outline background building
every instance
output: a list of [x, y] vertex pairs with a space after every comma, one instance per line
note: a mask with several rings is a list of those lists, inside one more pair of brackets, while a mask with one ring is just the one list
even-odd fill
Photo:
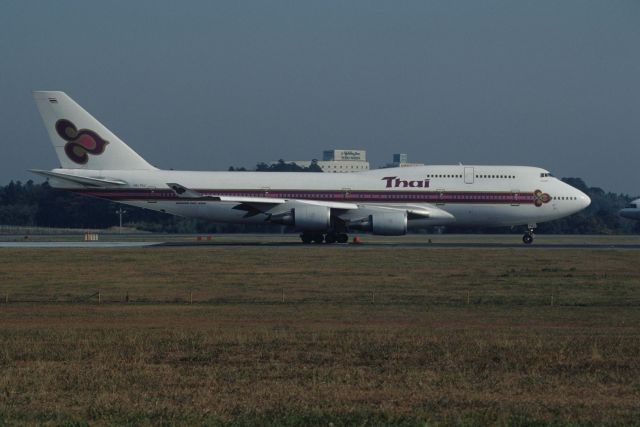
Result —
[[335, 149], [333, 150], [327, 150], [323, 151], [323, 161], [359, 161], [366, 162], [366, 150], [343, 150]]
[[409, 163], [408, 160], [408, 155], [405, 153], [396, 153], [394, 154], [393, 155], [393, 162], [388, 166], [393, 167], [403, 167], [422, 166], [425, 164], [423, 163]]
[[355, 150], [335, 149], [333, 150], [327, 150], [323, 151], [323, 156], [322, 160], [304, 160], [286, 161], [288, 163], [294, 163], [302, 167], [308, 167], [315, 161], [323, 172], [338, 173], [357, 172], [371, 169], [369, 163], [366, 159], [366, 150]]
[[395, 153], [397, 154], [393, 154], [393, 163], [396, 164], [400, 164], [407, 163], [408, 161], [408, 155], [405, 153]]

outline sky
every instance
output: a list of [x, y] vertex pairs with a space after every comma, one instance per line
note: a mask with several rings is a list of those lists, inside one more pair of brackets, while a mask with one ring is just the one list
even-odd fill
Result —
[[0, 184], [33, 178], [28, 168], [51, 169], [59, 165], [30, 93], [34, 90], [63, 90], [151, 163], [160, 168], [196, 170], [225, 170], [230, 166], [254, 167], [258, 161], [320, 159], [324, 149], [365, 149], [373, 168], [390, 162], [393, 153], [408, 153], [410, 161], [431, 164], [493, 164], [530, 165], [546, 168], [559, 177], [581, 177], [591, 186], [634, 195], [640, 194], [637, 165], [640, 152], [640, 1], [568, 0], [324, 1], [56, 1], [4, 0], [0, 5]]

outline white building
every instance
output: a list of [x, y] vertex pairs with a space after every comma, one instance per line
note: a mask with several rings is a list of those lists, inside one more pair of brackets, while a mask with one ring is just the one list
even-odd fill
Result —
[[327, 150], [323, 151], [323, 161], [359, 161], [366, 162], [366, 150], [343, 150], [335, 149], [333, 150]]
[[[316, 163], [324, 172], [333, 173], [338, 173], [357, 172], [371, 169], [369, 163], [366, 159], [366, 150], [351, 150], [335, 149], [333, 150], [327, 150], [323, 151], [323, 160], [317, 160]], [[286, 163], [294, 163], [302, 167], [308, 167], [312, 164], [313, 160], [303, 160], [299, 161], [286, 161]]]

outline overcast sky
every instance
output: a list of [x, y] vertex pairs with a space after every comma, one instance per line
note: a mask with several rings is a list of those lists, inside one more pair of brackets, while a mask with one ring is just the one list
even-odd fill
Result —
[[259, 161], [321, 158], [323, 149], [342, 148], [365, 149], [373, 167], [391, 161], [392, 152], [408, 152], [410, 161], [438, 164], [509, 164], [541, 166], [561, 177], [582, 177], [588, 184], [612, 191], [640, 194], [637, 165], [640, 153], [640, 1], [540, 1], [267, 1], [3, 1], [0, 5], [0, 132], [0, 183], [35, 178], [25, 171], [30, 168], [53, 168], [59, 165], [31, 97], [31, 90], [64, 90], [151, 163], [165, 169], [226, 170], [230, 165], [252, 167]]

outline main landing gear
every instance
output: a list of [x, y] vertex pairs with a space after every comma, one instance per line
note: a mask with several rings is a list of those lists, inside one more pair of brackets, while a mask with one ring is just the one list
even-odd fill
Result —
[[534, 229], [535, 229], [537, 225], [535, 224], [530, 224], [529, 223], [527, 232], [525, 232], [522, 238], [524, 244], [529, 244], [533, 243], [534, 237]]
[[324, 234], [325, 233], [311, 232], [304, 232], [300, 234], [301, 241], [306, 244], [315, 243], [319, 244], [324, 242], [328, 244], [337, 243], [347, 243], [348, 239], [348, 235], [345, 233], [334, 233], [332, 232]]

